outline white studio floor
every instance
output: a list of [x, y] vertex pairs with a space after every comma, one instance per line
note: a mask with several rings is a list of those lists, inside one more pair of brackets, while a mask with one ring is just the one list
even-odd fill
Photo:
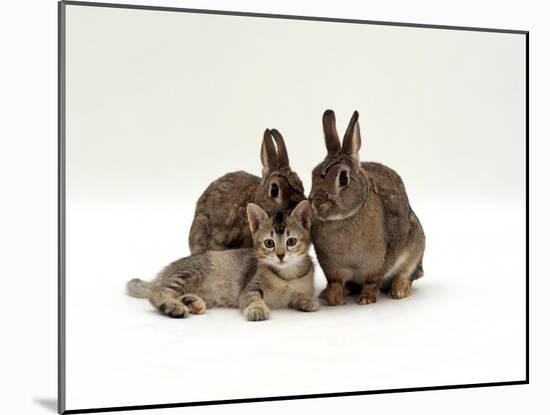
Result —
[[[188, 253], [187, 238], [189, 224], [182, 219], [192, 217], [191, 203], [160, 201], [156, 204], [93, 206], [67, 205], [67, 409], [137, 405], [427, 386], [522, 380], [525, 372], [525, 212], [523, 207], [483, 203], [471, 205], [448, 201], [415, 202], [413, 207], [423, 223], [427, 237], [427, 249], [424, 262], [425, 277], [415, 282], [413, 296], [403, 300], [392, 300], [382, 296], [377, 304], [357, 306], [351, 297], [345, 307], [321, 307], [318, 313], [301, 313], [290, 310], [274, 310], [271, 321], [247, 323], [236, 309], [209, 309], [205, 315], [172, 320], [155, 312], [148, 302], [125, 296], [125, 282], [132, 277], [150, 278], [167, 263]], [[322, 271], [317, 266], [316, 283], [317, 292], [325, 285]]]

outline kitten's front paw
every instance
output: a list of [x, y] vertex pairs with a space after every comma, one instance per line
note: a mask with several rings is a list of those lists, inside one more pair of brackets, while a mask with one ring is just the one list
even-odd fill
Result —
[[300, 299], [294, 304], [294, 308], [299, 311], [308, 312], [312, 312], [317, 311], [320, 309], [320, 305], [318, 301], [312, 298], [304, 297]]
[[254, 303], [245, 308], [243, 313], [245, 317], [248, 321], [261, 321], [269, 319], [270, 315], [270, 311], [268, 307], [263, 304]]

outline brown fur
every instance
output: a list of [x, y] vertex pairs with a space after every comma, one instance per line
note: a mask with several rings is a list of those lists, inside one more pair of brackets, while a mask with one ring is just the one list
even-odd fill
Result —
[[[356, 300], [358, 304], [375, 303], [380, 289], [387, 291], [392, 298], [402, 298], [411, 294], [411, 282], [423, 275], [422, 261], [425, 245], [425, 238], [421, 224], [410, 206], [403, 182], [395, 171], [379, 163], [359, 162], [358, 152], [361, 144], [357, 111], [352, 117], [341, 146], [336, 132], [334, 112], [327, 110], [323, 117], [323, 122], [328, 154], [324, 161], [313, 170], [312, 190], [310, 196], [313, 208], [312, 239], [317, 256], [328, 282], [321, 295], [329, 305], [345, 304], [345, 293], [349, 283], [362, 287]], [[340, 176], [345, 170], [350, 183], [341, 185]]]
[[[243, 171], [229, 173], [211, 183], [198, 200], [189, 236], [189, 246], [192, 254], [203, 253], [208, 250], [220, 250], [253, 247], [253, 242], [247, 222], [246, 209], [247, 204], [252, 202], [260, 206], [270, 215], [279, 210], [289, 212], [302, 200], [306, 199], [302, 183], [296, 173], [291, 170], [285, 145], [282, 135], [276, 130], [265, 130], [261, 153], [261, 159], [263, 167], [261, 178]], [[273, 184], [277, 186], [278, 196], [273, 198], [271, 192]], [[277, 145], [276, 149], [273, 139]]]

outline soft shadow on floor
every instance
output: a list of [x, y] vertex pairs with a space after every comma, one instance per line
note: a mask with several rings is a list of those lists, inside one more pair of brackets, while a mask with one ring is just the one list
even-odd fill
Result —
[[35, 398], [34, 401], [38, 404], [54, 412], [57, 412], [58, 408], [57, 403], [57, 399], [53, 398]]

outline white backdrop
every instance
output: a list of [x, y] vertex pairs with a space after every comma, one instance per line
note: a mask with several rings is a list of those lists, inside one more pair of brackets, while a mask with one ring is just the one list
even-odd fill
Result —
[[478, 200], [511, 202], [524, 201], [525, 157], [525, 39], [523, 35], [243, 17], [74, 6], [67, 7], [67, 164], [69, 201], [84, 200], [150, 201], [151, 197], [180, 198], [194, 202], [207, 183], [229, 171], [242, 169], [258, 174], [260, 170], [259, 149], [264, 129], [276, 127], [285, 135], [292, 165], [310, 189], [310, 171], [326, 155], [321, 130], [321, 115], [326, 108], [334, 108], [342, 134], [354, 109], [359, 111], [363, 140], [362, 159], [378, 160], [396, 168], [403, 176], [413, 199], [453, 197], [468, 202]]
[[[525, 38], [521, 35], [235, 17], [67, 6], [67, 409], [426, 386], [522, 380], [525, 373], [525, 221]], [[259, 140], [265, 127], [278, 127], [286, 136], [292, 165], [310, 188], [310, 171], [326, 154], [319, 121], [324, 108], [335, 108], [342, 132], [354, 108], [360, 110], [365, 159], [385, 162], [403, 175], [414, 207], [427, 233], [426, 274], [412, 298], [398, 302], [386, 300], [367, 307], [324, 308], [314, 316], [281, 310], [267, 323], [252, 326], [233, 310], [210, 310], [207, 315], [183, 321], [166, 319], [151, 310], [149, 303], [123, 297], [125, 281], [135, 276], [151, 278], [164, 264], [188, 253], [186, 242], [196, 200], [209, 182], [227, 172], [241, 169], [259, 173]], [[325, 279], [317, 269], [317, 285], [320, 290]]]
[[[26, 291], [28, 301], [22, 305], [20, 295], [6, 296], [2, 305], [4, 327], [16, 342], [4, 342], [5, 352], [2, 356], [3, 375], [10, 378], [10, 392], [3, 404], [8, 408], [25, 408], [36, 413], [45, 407], [51, 407], [55, 393], [55, 280], [56, 224], [52, 219], [55, 215], [55, 182], [56, 168], [55, 129], [55, 34], [54, 30], [56, 13], [54, 2], [9, 3], [2, 17], [2, 38], [8, 40], [5, 51], [16, 65], [2, 66], [3, 110], [10, 115], [1, 124], [3, 146], [7, 145], [0, 164], [5, 192], [15, 203], [3, 204], [2, 249], [9, 253], [2, 262], [2, 275], [14, 276], [5, 280], [4, 292], [20, 292], [22, 279], [31, 277], [33, 289]], [[533, 3], [513, 4], [498, 2], [462, 2], [455, 8], [447, 3], [443, 8], [436, 2], [423, 1], [414, 3], [391, 1], [366, 8], [357, 3], [290, 2], [264, 3], [202, 1], [198, 2], [165, 1], [161, 3], [192, 7], [231, 8], [240, 10], [349, 17], [371, 19], [530, 29], [532, 34], [531, 46], [535, 49], [548, 38], [548, 28], [544, 26], [543, 11]], [[186, 409], [195, 413], [210, 413], [238, 411], [242, 413], [262, 412], [273, 413], [283, 410], [315, 410], [319, 411], [354, 410], [367, 407], [371, 410], [404, 409], [411, 411], [461, 413], [466, 410], [479, 409], [489, 405], [503, 413], [514, 413], [536, 405], [545, 390], [547, 359], [543, 354], [536, 353], [537, 370], [532, 373], [532, 386], [345, 398]], [[543, 160], [546, 141], [536, 141], [536, 136], [548, 134], [544, 113], [548, 89], [547, 81], [535, 75], [549, 70], [546, 55], [535, 53], [532, 57], [531, 79], [538, 89], [532, 96], [534, 142], [532, 172], [537, 183], [545, 178], [546, 166]], [[544, 279], [536, 279], [532, 307], [537, 325], [542, 324], [541, 316], [548, 313], [543, 297], [546, 283]], [[537, 232], [533, 232], [531, 241], [542, 240], [547, 223], [543, 216], [537, 215]], [[542, 265], [544, 244], [531, 245], [539, 253], [532, 262], [535, 275]], [[541, 186], [532, 194], [539, 204], [539, 211], [544, 211], [547, 204], [546, 193]], [[544, 331], [538, 330], [533, 338], [538, 344], [537, 350], [544, 350], [548, 340]], [[29, 251], [33, 254], [32, 262], [40, 265], [40, 272], [29, 273], [28, 267], [21, 265], [29, 263]], [[32, 232], [22, 232], [22, 224]], [[166, 412], [186, 412], [185, 408]], [[28, 24], [21, 26], [24, 14]], [[28, 14], [30, 8], [37, 13]]]

